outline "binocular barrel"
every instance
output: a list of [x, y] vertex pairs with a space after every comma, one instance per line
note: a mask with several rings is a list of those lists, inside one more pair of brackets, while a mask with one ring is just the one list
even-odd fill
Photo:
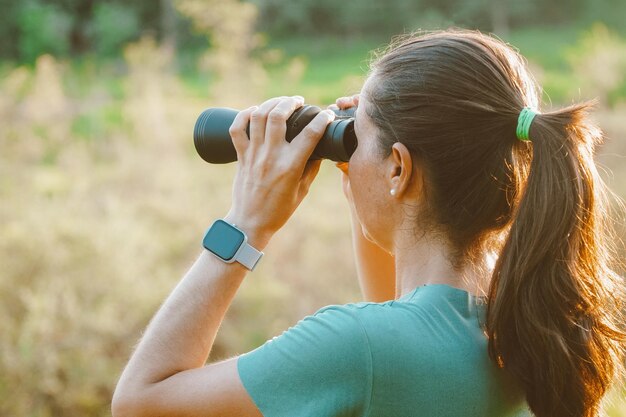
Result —
[[[210, 108], [203, 111], [197, 119], [194, 129], [194, 144], [198, 153], [207, 163], [220, 164], [237, 161], [236, 152], [229, 133], [229, 129], [238, 113], [238, 110], [227, 108]], [[348, 162], [357, 145], [357, 141], [353, 126], [355, 107], [344, 110], [335, 110], [336, 118], [327, 127], [323, 136], [313, 152], [310, 159], [327, 159], [338, 162]], [[321, 110], [318, 106], [305, 105], [293, 113], [287, 121], [286, 141], [291, 142]], [[246, 130], [249, 137], [249, 124]]]

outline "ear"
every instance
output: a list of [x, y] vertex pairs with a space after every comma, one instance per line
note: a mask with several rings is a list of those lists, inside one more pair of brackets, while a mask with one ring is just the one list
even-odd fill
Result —
[[419, 174], [418, 171], [414, 172], [413, 158], [410, 152], [406, 146], [399, 142], [397, 142], [392, 145], [391, 153], [389, 157], [389, 164], [387, 174], [387, 178], [391, 189], [395, 189], [395, 193], [394, 197], [399, 198], [406, 196], [407, 192], [413, 191], [410, 188], [411, 181], [414, 174]]

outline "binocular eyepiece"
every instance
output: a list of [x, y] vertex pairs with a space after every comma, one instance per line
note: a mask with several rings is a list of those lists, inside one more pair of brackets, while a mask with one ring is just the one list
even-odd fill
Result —
[[[233, 162], [237, 160], [236, 152], [229, 133], [229, 129], [238, 113], [238, 110], [227, 108], [210, 108], [203, 111], [197, 119], [194, 129], [194, 145], [199, 155], [207, 162], [217, 164]], [[312, 154], [310, 159], [327, 159], [338, 162], [348, 162], [357, 145], [357, 140], [354, 131], [354, 114], [356, 106], [345, 110], [334, 110], [336, 117], [327, 127], [321, 139]], [[286, 139], [290, 143], [321, 110], [318, 106], [304, 105], [293, 113], [286, 122], [287, 126]], [[246, 131], [249, 136], [249, 124]]]

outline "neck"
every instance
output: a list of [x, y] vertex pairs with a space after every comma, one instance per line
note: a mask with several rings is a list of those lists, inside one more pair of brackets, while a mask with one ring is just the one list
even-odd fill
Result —
[[396, 274], [396, 298], [400, 298], [420, 286], [430, 284], [444, 284], [464, 290], [471, 294], [483, 296], [486, 291], [493, 266], [487, 253], [478, 265], [469, 265], [460, 270], [456, 270], [448, 259], [451, 259], [449, 247], [445, 242], [425, 236], [416, 241], [413, 230], [404, 230], [400, 233], [406, 235], [397, 239], [394, 251]]

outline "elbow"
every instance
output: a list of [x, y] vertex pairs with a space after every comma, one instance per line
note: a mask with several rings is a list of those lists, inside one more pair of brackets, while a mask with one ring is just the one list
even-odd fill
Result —
[[118, 385], [114, 392], [111, 403], [111, 413], [112, 417], [141, 417], [145, 415], [145, 409], [139, 400], [141, 396], [133, 394], [133, 393], [119, 384]]
[[159, 393], [154, 391], [155, 385], [141, 385], [137, 386], [127, 380], [121, 380], [115, 389], [111, 402], [111, 413], [112, 417], [154, 417], [168, 415], [166, 411], [161, 408], [162, 404], [158, 397]]
[[138, 415], [134, 413], [132, 403], [127, 394], [124, 394], [119, 386], [115, 389], [111, 403], [111, 411], [112, 417], [128, 417], [134, 416]]

